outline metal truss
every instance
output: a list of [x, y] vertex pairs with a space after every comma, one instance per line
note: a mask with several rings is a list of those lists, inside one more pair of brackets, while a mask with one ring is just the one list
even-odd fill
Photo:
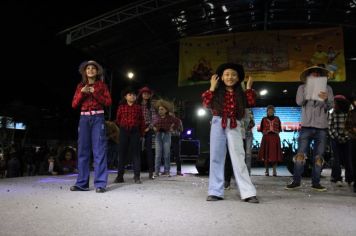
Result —
[[87, 21], [72, 27], [64, 30], [58, 33], [60, 35], [66, 34], [66, 44], [68, 45], [76, 41], [84, 38], [88, 36], [122, 23], [152, 12], [160, 10], [167, 7], [187, 1], [188, 0], [150, 0], [132, 5], [126, 6]]

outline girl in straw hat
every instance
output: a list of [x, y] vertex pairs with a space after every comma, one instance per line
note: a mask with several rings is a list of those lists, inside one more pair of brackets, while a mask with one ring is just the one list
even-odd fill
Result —
[[155, 177], [159, 176], [161, 162], [161, 158], [164, 157], [164, 169], [163, 176], [170, 176], [170, 159], [171, 137], [171, 132], [179, 128], [180, 124], [180, 120], [176, 118], [168, 113], [173, 112], [174, 105], [170, 102], [162, 99], [156, 102], [155, 106], [158, 111], [158, 116], [156, 120], [153, 125], [153, 129], [155, 132]]

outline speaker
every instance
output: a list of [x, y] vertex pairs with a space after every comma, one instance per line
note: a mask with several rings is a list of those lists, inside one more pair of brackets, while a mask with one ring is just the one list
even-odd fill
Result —
[[198, 158], [197, 157], [196, 164], [196, 168], [198, 172], [200, 175], [204, 175], [208, 173], [209, 173], [210, 161], [210, 153], [208, 152], [202, 152]]
[[181, 141], [180, 139], [179, 150], [179, 154], [181, 158], [186, 159], [196, 159], [199, 157], [200, 153], [200, 141], [198, 140], [186, 140], [182, 139]]

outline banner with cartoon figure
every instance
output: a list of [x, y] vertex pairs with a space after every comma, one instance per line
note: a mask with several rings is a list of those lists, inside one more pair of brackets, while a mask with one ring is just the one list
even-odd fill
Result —
[[256, 32], [248, 32], [209, 36], [182, 38], [180, 42], [179, 74], [178, 85], [183, 86], [199, 84], [209, 82], [211, 76], [219, 65], [226, 62], [235, 62], [243, 65], [247, 75], [251, 75], [255, 81], [282, 82], [299, 82], [299, 75], [306, 68], [313, 65], [322, 65], [331, 71], [332, 81], [345, 81], [346, 77], [345, 72], [345, 61], [344, 56], [343, 33], [342, 28], [331, 28], [300, 30], [266, 31]]

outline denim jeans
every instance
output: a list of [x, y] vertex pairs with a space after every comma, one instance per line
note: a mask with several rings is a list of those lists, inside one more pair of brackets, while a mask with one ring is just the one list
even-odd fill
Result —
[[227, 123], [227, 126], [224, 130], [221, 125], [221, 117], [217, 116], [213, 116], [211, 124], [210, 141], [210, 160], [209, 183], [208, 194], [220, 197], [224, 197], [224, 167], [227, 149], [226, 146], [228, 147], [235, 178], [237, 183], [241, 198], [245, 199], [256, 195], [256, 190], [251, 181], [245, 162], [245, 152], [243, 147], [243, 143], [241, 129], [241, 123], [237, 120], [237, 127], [232, 129], [230, 127], [230, 119]]
[[93, 154], [94, 166], [94, 186], [97, 188], [101, 187], [105, 188], [107, 184], [108, 173], [107, 172], [107, 141], [104, 114], [98, 114], [94, 115], [81, 115], [80, 118], [78, 132], [78, 175], [77, 180], [75, 185], [80, 188], [85, 189], [89, 188], [90, 166], [90, 161], [91, 153]]
[[155, 135], [155, 172], [157, 175], [160, 171], [161, 161], [163, 155], [164, 161], [164, 172], [170, 173], [170, 158], [171, 138], [171, 133], [167, 132], [157, 132]]
[[245, 150], [245, 161], [249, 174], [250, 176], [251, 174], [251, 169], [252, 151], [252, 146], [253, 136], [252, 131], [246, 131], [245, 136], [245, 140], [244, 144]]
[[[312, 177], [312, 184], [314, 185], [320, 183], [320, 177], [322, 165], [317, 164], [317, 157], [323, 161], [323, 157], [325, 149], [327, 136], [327, 129], [323, 129], [308, 127], [302, 127], [299, 135], [298, 142], [298, 154], [303, 154], [306, 156], [308, 156], [310, 145], [313, 140], [313, 156], [308, 158], [312, 158], [311, 160], [313, 164]], [[305, 161], [304, 162], [295, 160], [294, 165], [294, 173], [293, 178], [294, 182], [299, 183], [301, 182], [301, 177], [303, 173]]]

